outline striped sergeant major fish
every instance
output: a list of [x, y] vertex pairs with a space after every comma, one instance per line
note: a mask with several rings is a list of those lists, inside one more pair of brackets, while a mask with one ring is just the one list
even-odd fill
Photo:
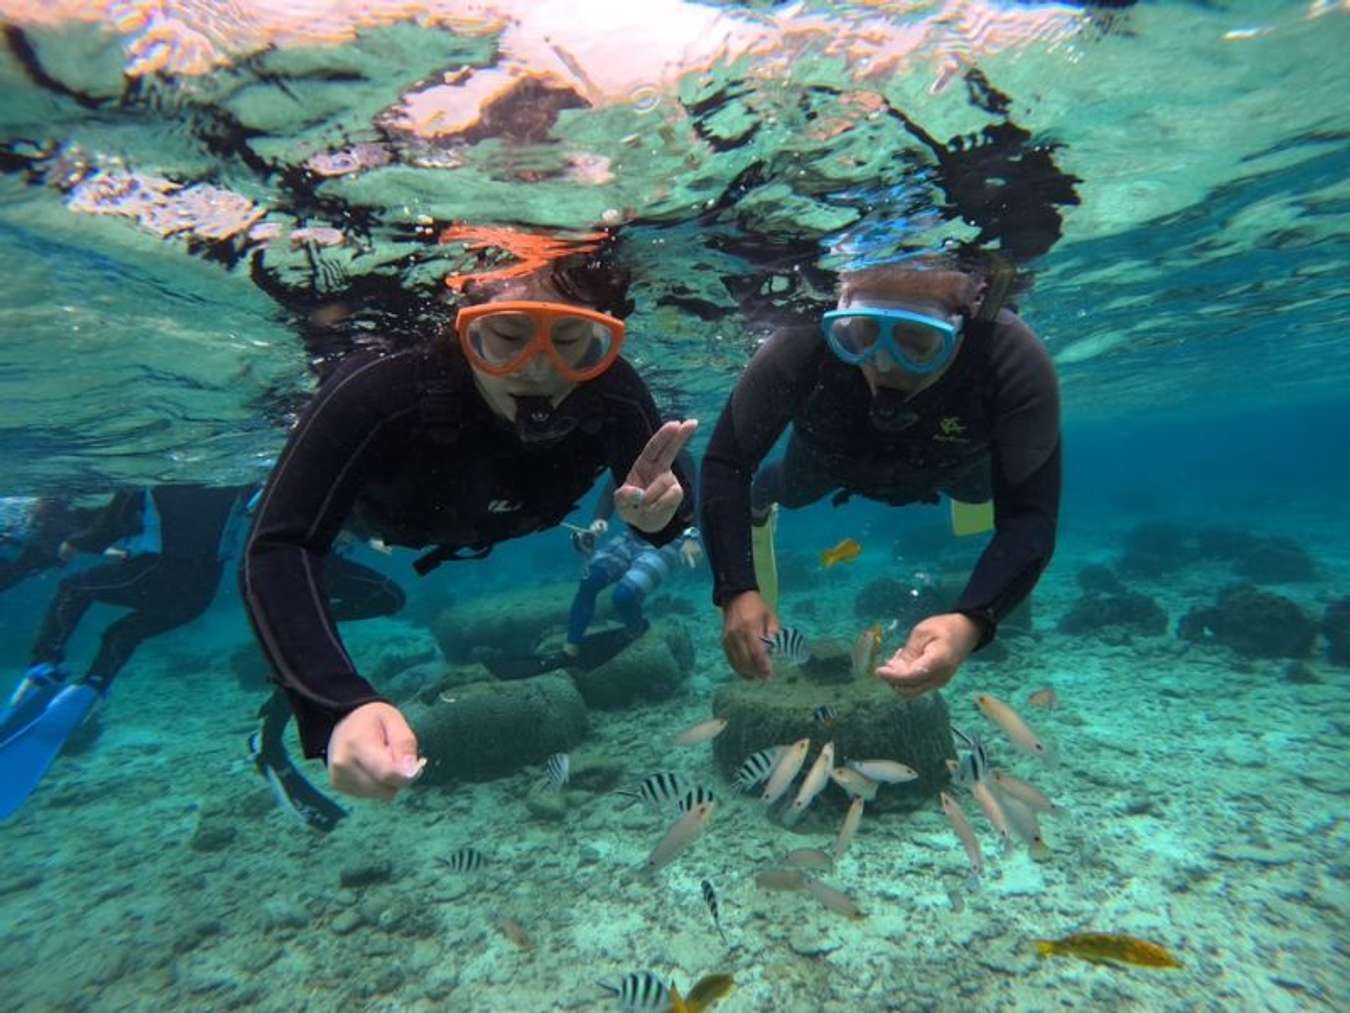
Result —
[[479, 871], [487, 862], [486, 857], [479, 851], [471, 847], [464, 847], [455, 851], [447, 858], [438, 859], [451, 873], [470, 873]]
[[692, 787], [684, 775], [670, 771], [662, 771], [646, 776], [639, 785], [636, 791], [618, 791], [619, 794], [639, 799], [658, 809], [682, 808], [681, 803]]
[[548, 757], [545, 766], [545, 783], [558, 790], [562, 789], [568, 781], [570, 774], [570, 759], [567, 753], [555, 753]]
[[624, 1011], [664, 1011], [670, 1008], [670, 988], [664, 981], [651, 971], [641, 971], [628, 973], [616, 982], [597, 981], [598, 986], [605, 989], [616, 997]]
[[808, 642], [804, 635], [794, 627], [782, 627], [772, 638], [760, 636], [761, 641], [766, 645], [771, 658], [782, 660], [792, 665], [803, 665], [811, 656], [811, 650]]
[[783, 746], [774, 746], [755, 752], [745, 760], [737, 770], [733, 778], [733, 785], [738, 791], [749, 792], [768, 777], [781, 753]]
[[693, 789], [689, 790], [679, 799], [678, 806], [681, 812], [687, 812], [691, 809], [705, 802], [717, 802], [716, 797], [712, 791], [700, 785], [696, 785]]
[[960, 759], [954, 775], [958, 783], [971, 785], [984, 782], [989, 775], [991, 768], [985, 747], [977, 735], [969, 735], [952, 726], [952, 733], [957, 736], [968, 751]]
[[703, 899], [711, 914], [722, 941], [726, 943], [725, 935], [720, 925], [719, 906], [717, 895], [710, 881], [705, 879], [701, 883], [701, 888]]

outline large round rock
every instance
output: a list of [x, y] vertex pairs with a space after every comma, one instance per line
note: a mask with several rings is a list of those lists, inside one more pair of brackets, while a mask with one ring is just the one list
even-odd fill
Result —
[[571, 680], [564, 675], [553, 674], [515, 681], [474, 682], [442, 691], [429, 703], [410, 704], [406, 712], [428, 762], [422, 781], [431, 784], [446, 784], [457, 780], [486, 781], [508, 775], [523, 767], [542, 764], [550, 754], [571, 750], [584, 739], [588, 726], [586, 706]]
[[[577, 586], [575, 582], [537, 585], [482, 597], [454, 605], [442, 611], [433, 624], [433, 632], [446, 659], [453, 664], [468, 664], [489, 659], [496, 655], [516, 656], [528, 653], [550, 630], [565, 626], [570, 605]], [[606, 616], [605, 595], [598, 609], [597, 619]]]
[[[947, 706], [939, 693], [928, 693], [914, 700], [904, 700], [875, 678], [825, 685], [794, 675], [763, 682], [737, 682], [724, 684], [713, 697], [713, 713], [728, 720], [725, 730], [714, 740], [714, 753], [719, 769], [729, 780], [744, 760], [756, 751], [810, 737], [812, 746], [802, 770], [808, 770], [825, 741], [833, 741], [837, 766], [847, 760], [891, 759], [908, 765], [920, 774], [917, 781], [881, 786], [869, 810], [911, 811], [927, 803], [950, 778], [946, 760], [955, 757]], [[817, 801], [843, 808], [848, 802], [843, 792], [832, 786]], [[813, 716], [824, 705], [834, 714], [826, 724]]]
[[591, 669], [574, 668], [569, 671], [586, 704], [596, 708], [615, 708], [639, 701], [657, 701], [671, 698], [692, 672], [695, 658], [692, 640], [685, 625], [671, 620], [659, 620], [645, 633], [607, 661]]

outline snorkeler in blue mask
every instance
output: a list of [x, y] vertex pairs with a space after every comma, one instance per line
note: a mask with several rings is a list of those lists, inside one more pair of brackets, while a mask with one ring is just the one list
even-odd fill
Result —
[[[946, 684], [969, 654], [992, 639], [1001, 620], [1027, 597], [1050, 558], [1055, 543], [1061, 482], [1059, 396], [1054, 368], [1039, 339], [1005, 303], [1013, 277], [1010, 265], [993, 258], [974, 264], [934, 257], [872, 267], [840, 276], [839, 303], [816, 324], [781, 329], [758, 351], [738, 382], [717, 424], [702, 465], [702, 530], [715, 581], [714, 600], [724, 611], [723, 643], [731, 666], [745, 678], [767, 678], [771, 669], [763, 644], [779, 629], [773, 539], [777, 508], [799, 509], [833, 494], [836, 505], [854, 494], [892, 505], [953, 501], [953, 530], [959, 532], [957, 504], [992, 506], [994, 534], [951, 611], [926, 617], [912, 628], [903, 647], [878, 671], [898, 692], [909, 697]], [[788, 425], [792, 430], [783, 458], [761, 463]]]

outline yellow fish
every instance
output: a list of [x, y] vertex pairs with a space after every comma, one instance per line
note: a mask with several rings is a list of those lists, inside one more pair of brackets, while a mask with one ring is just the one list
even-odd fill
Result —
[[845, 538], [836, 545], [820, 553], [820, 559], [822, 567], [828, 568], [838, 563], [854, 561], [860, 554], [863, 547], [853, 538]]
[[709, 1009], [734, 989], [734, 980], [730, 974], [712, 974], [701, 978], [691, 989], [688, 997], [682, 997], [677, 988], [672, 986], [670, 994], [671, 1003], [669, 1013], [702, 1013], [704, 1009]]
[[1158, 968], [1179, 968], [1183, 965], [1162, 946], [1126, 935], [1089, 933], [1078, 933], [1056, 940], [1034, 940], [1040, 957], [1055, 955], [1076, 957], [1094, 963], [1119, 963]]
[[878, 623], [860, 632], [855, 639], [851, 653], [851, 673], [855, 679], [875, 674], [880, 658], [880, 654], [883, 637], [883, 627]]

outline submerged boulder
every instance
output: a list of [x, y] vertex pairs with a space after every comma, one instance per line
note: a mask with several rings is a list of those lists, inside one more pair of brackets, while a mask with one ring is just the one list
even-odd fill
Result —
[[1076, 575], [1077, 582], [1084, 592], [1103, 594], [1124, 594], [1128, 590], [1124, 584], [1110, 567], [1100, 564], [1090, 564], [1079, 569]]
[[1061, 632], [1078, 635], [1090, 635], [1105, 639], [1116, 639], [1133, 635], [1160, 636], [1168, 629], [1168, 615], [1150, 596], [1126, 591], [1121, 593], [1089, 592], [1081, 596], [1060, 620], [1058, 626]]
[[1328, 660], [1337, 665], [1350, 666], [1350, 596], [1332, 602], [1327, 607], [1322, 624], [1322, 631], [1328, 642]]
[[1316, 579], [1316, 569], [1313, 562], [1304, 549], [1291, 539], [1282, 537], [1254, 538], [1234, 560], [1234, 572], [1239, 576], [1256, 583], [1306, 582]]
[[[552, 629], [564, 625], [576, 587], [575, 582], [557, 582], [552, 584], [533, 586], [481, 597], [443, 610], [433, 623], [432, 630], [444, 656], [451, 664], [465, 664], [488, 660], [496, 654], [515, 656], [528, 651]], [[609, 597], [602, 596], [602, 604]]]
[[[869, 810], [911, 811], [927, 803], [950, 778], [945, 760], [955, 757], [946, 702], [939, 693], [929, 693], [911, 701], [900, 697], [879, 680], [870, 678], [828, 685], [796, 676], [781, 675], [769, 682], [736, 681], [722, 685], [714, 696], [712, 713], [727, 719], [727, 726], [713, 742], [715, 760], [721, 773], [730, 781], [741, 764], [756, 751], [809, 737], [812, 745], [803, 769], [812, 764], [826, 740], [834, 743], [836, 765], [849, 760], [890, 759], [909, 765], [920, 775], [917, 781], [881, 786]], [[849, 804], [846, 794], [833, 784], [813, 803], [813, 807], [843, 809]], [[828, 706], [834, 716], [825, 724], [814, 716], [820, 706]]]
[[588, 715], [581, 695], [566, 674], [550, 674], [514, 681], [487, 681], [465, 684], [440, 691], [429, 703], [419, 701], [407, 706], [406, 715], [417, 734], [423, 755], [429, 759], [421, 783], [443, 785], [457, 780], [484, 781], [506, 776], [524, 767], [542, 764], [552, 753], [570, 751], [584, 739], [588, 729]]
[[1236, 585], [1222, 590], [1214, 606], [1193, 608], [1180, 622], [1177, 634], [1183, 639], [1195, 642], [1212, 642], [1225, 645], [1240, 655], [1257, 658], [1307, 658], [1311, 654], [1317, 630], [1313, 621], [1297, 604], [1286, 598], [1248, 585]]
[[693, 671], [695, 657], [692, 639], [685, 624], [665, 618], [652, 624], [646, 633], [630, 642], [611, 658], [592, 668], [573, 667], [567, 670], [585, 702], [589, 707], [604, 708], [620, 707], [639, 701], [656, 701], [671, 698]]

